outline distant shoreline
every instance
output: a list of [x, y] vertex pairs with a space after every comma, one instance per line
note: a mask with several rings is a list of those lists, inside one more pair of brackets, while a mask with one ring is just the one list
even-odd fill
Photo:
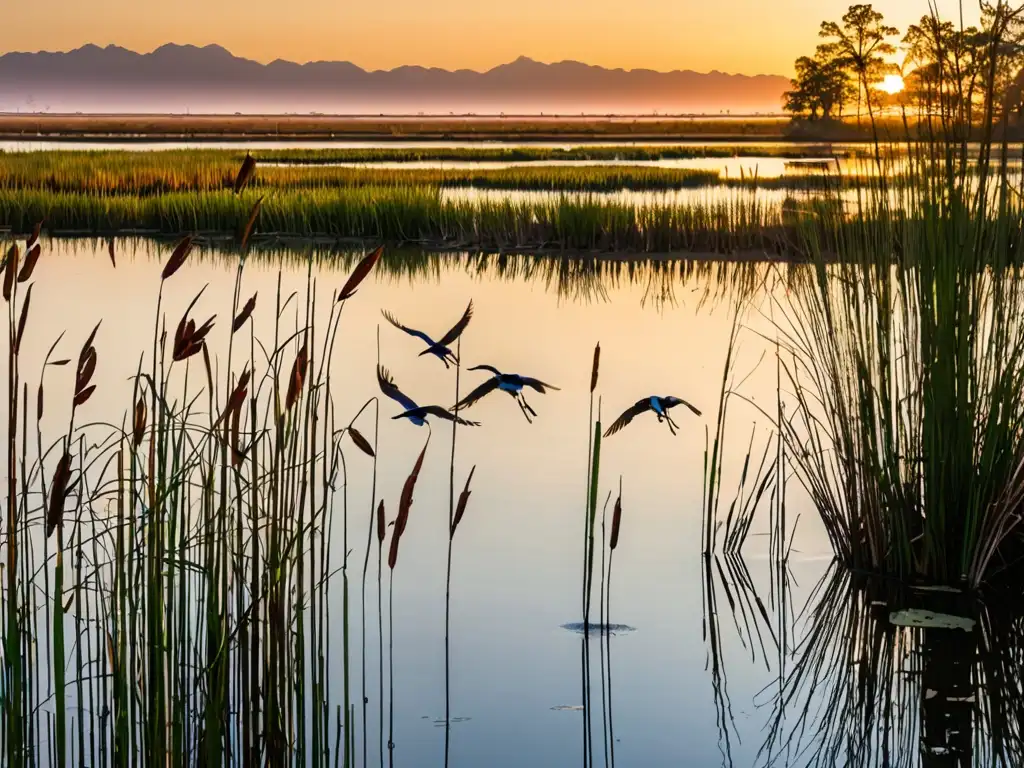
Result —
[[870, 134], [854, 125], [834, 126], [824, 136], [806, 132], [790, 133], [790, 119], [780, 116], [540, 116], [451, 116], [205, 115], [52, 115], [0, 114], [0, 141], [128, 142], [193, 142], [306, 141], [344, 142], [367, 141], [386, 143], [407, 141], [512, 142], [684, 142], [695, 141], [712, 143], [781, 141], [806, 143], [871, 141]]

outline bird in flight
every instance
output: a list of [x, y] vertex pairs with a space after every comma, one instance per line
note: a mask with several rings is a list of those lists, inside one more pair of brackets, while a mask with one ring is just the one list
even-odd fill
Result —
[[440, 406], [420, 406], [397, 387], [389, 372], [384, 368], [379, 366], [377, 372], [378, 384], [383, 394], [399, 403], [405, 410], [392, 419], [407, 418], [410, 422], [420, 427], [427, 423], [426, 418], [430, 416], [449, 421], [454, 421], [465, 426], [479, 426], [479, 423], [455, 417], [452, 413]]
[[653, 411], [657, 416], [659, 422], [666, 422], [671, 433], [675, 435], [678, 427], [669, 414], [669, 410], [679, 405], [683, 405], [698, 416], [702, 415], [701, 411], [691, 404], [677, 397], [670, 396], [664, 397], [652, 396], [639, 401], [628, 409], [609, 427], [604, 436], [608, 437], [618, 432], [630, 424], [635, 417], [647, 411]]
[[471, 300], [462, 317], [446, 334], [436, 341], [424, 332], [406, 326], [401, 323], [387, 310], [382, 311], [384, 316], [392, 325], [410, 335], [419, 338], [427, 344], [427, 349], [420, 353], [420, 356], [431, 354], [439, 358], [447, 368], [452, 364], [458, 364], [458, 360], [450, 347], [461, 335], [469, 324], [473, 314], [473, 304]]
[[524, 388], [529, 387], [544, 395], [549, 390], [558, 390], [559, 388], [536, 379], [515, 374], [502, 373], [491, 365], [477, 365], [468, 370], [485, 370], [493, 373], [492, 377], [479, 386], [458, 403], [457, 409], [469, 408], [490, 393], [496, 390], [504, 391], [515, 398], [528, 422], [532, 423], [531, 414], [534, 418], [537, 414], [527, 401], [523, 393]]

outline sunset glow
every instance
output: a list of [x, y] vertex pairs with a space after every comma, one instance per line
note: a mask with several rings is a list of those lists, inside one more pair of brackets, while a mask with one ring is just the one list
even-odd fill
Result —
[[887, 75], [883, 81], [875, 86], [878, 90], [882, 91], [891, 95], [903, 91], [905, 87], [904, 79], [899, 75]]
[[[849, 0], [779, 0], [773, 3], [727, 0], [709, 4], [696, 0], [637, 0], [632, 5], [608, 0], [523, 0], [518, 3], [482, 3], [471, 0], [441, 0], [426, 4], [408, 0], [388, 0], [378, 3], [352, 3], [333, 0], [184, 0], [174, 3], [141, 3], [136, 0], [35, 0], [8, 14], [0, 28], [0, 51], [31, 50], [69, 50], [86, 44], [115, 45], [146, 53], [166, 43], [219, 44], [235, 54], [266, 63], [278, 58], [302, 62], [323, 60], [350, 61], [366, 69], [388, 69], [404, 65], [485, 70], [526, 55], [544, 63], [569, 59], [611, 68], [687, 69], [736, 73], [791, 75], [794, 58], [816, 47], [820, 20], [842, 18]], [[885, 14], [886, 21], [902, 29], [918, 21], [928, 5], [897, 0], [875, 0], [874, 7]], [[958, 14], [956, 0], [938, 0], [939, 11], [948, 15]], [[973, 9], [965, 10], [965, 23], [974, 23]]]

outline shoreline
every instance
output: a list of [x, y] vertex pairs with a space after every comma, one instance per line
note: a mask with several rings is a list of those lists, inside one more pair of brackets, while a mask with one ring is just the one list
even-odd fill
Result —
[[[790, 119], [783, 117], [618, 117], [614, 116], [546, 117], [388, 117], [217, 115], [188, 116], [174, 115], [80, 115], [0, 114], [0, 141], [163, 143], [187, 141], [206, 142], [299, 141], [396, 143], [403, 142], [493, 142], [530, 144], [541, 142], [608, 143], [677, 143], [681, 142], [732, 143], [782, 142], [798, 144], [845, 143], [867, 143], [873, 140], [870, 132], [851, 124], [824, 126], [819, 130], [794, 130]], [[888, 121], [882, 120], [882, 129], [888, 128]]]

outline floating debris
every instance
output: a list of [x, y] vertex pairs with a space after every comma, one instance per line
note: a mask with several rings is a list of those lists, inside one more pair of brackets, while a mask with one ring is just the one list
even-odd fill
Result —
[[[589, 624], [589, 635], [601, 634], [606, 632], [610, 634], [623, 634], [636, 631], [636, 628], [622, 624], [603, 624], [593, 622]], [[583, 634], [587, 628], [585, 624], [581, 622], [562, 625], [562, 628], [574, 633]]]
[[890, 613], [890, 623], [896, 626], [943, 629], [959, 629], [969, 632], [973, 631], [975, 620], [964, 617], [919, 609], [906, 609]]

